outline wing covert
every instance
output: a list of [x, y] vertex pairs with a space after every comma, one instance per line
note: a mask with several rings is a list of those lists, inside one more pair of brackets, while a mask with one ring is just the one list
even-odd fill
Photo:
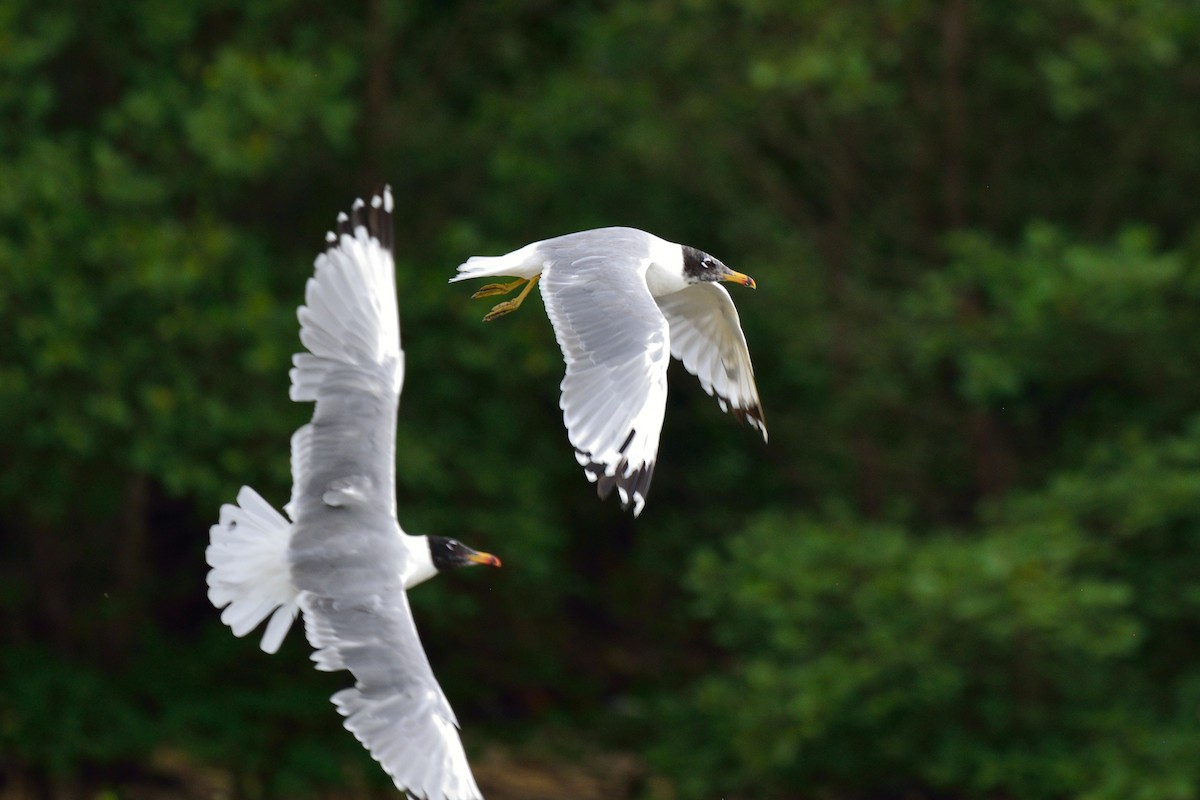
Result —
[[645, 270], [645, 243], [640, 240], [618, 257], [610, 254], [619, 248], [606, 241], [604, 255], [561, 248], [548, 253], [554, 257], [543, 270], [540, 289], [566, 364], [560, 403], [569, 439], [589, 479], [597, 483], [602, 498], [615, 487], [624, 506], [633, 503], [635, 515], [641, 512], [652, 476], [665, 409], [667, 364], [669, 360], [669, 329], [642, 276]]

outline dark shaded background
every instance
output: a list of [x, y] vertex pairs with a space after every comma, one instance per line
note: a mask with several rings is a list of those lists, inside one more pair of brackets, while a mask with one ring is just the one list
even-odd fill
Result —
[[[417, 619], [489, 798], [992, 799], [1183, 800], [1200, 797], [1200, 18], [1194, 2], [1092, 0], [1039, 4], [804, 0], [334, 4], [298, 0], [104, 3], [3, 0], [0, 20], [0, 798], [396, 796], [326, 701], [349, 677], [314, 673], [299, 635], [272, 658], [228, 634], [204, 596], [206, 529], [245, 482], [279, 505], [289, 496], [288, 436], [311, 411], [286, 399], [304, 282], [336, 212], [383, 180], [397, 191], [397, 279], [408, 368], [397, 452], [401, 521], [410, 532], [452, 535], [502, 556], [506, 568], [447, 576], [413, 593]], [[579, 228], [629, 224], [702, 248], [757, 279], [760, 290], [734, 292], [758, 372], [771, 443], [735, 423], [677, 365], [650, 504], [638, 521], [596, 498], [571, 456], [556, 403], [563, 364], [539, 302], [486, 327], [467, 287], [445, 285], [458, 262]]]

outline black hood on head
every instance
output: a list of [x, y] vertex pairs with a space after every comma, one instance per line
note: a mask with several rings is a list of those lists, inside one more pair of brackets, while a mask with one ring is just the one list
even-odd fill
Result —
[[727, 270], [721, 261], [710, 255], [691, 246], [682, 245], [683, 267], [684, 276], [691, 282], [716, 281]]
[[501, 562], [498, 558], [490, 554], [479, 552], [454, 539], [437, 536], [426, 536], [433, 565], [439, 571], [481, 564], [499, 567]]
[[462, 566], [466, 563], [466, 555], [473, 552], [456, 540], [445, 537], [430, 535], [427, 539], [433, 565], [440, 571]]

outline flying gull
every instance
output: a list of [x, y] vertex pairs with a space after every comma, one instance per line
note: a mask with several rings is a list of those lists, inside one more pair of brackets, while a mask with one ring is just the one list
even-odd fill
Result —
[[755, 287], [754, 279], [726, 267], [721, 261], [695, 248], [670, 242], [634, 228], [614, 227], [584, 231], [535, 242], [502, 256], [469, 258], [450, 282], [476, 278], [516, 277], [512, 282], [483, 285], [472, 297], [479, 298], [508, 294], [523, 286], [517, 297], [497, 304], [483, 319], [487, 322], [516, 310], [539, 280], [543, 299], [566, 363], [560, 402], [569, 439], [580, 463], [603, 499], [616, 489], [624, 509], [633, 503], [635, 516], [642, 511], [653, 473], [667, 395], [666, 370], [670, 354], [680, 360], [722, 407], [760, 431], [766, 441], [767, 433], [747, 345], [733, 301], [719, 280]]
[[457, 731], [457, 720], [433, 673], [418, 636], [405, 591], [445, 570], [475, 564], [500, 565], [499, 559], [440, 536], [407, 536], [397, 522], [394, 478], [396, 419], [404, 372], [394, 278], [392, 196], [387, 187], [367, 204], [357, 199], [349, 215], [339, 213], [336, 233], [327, 234], [327, 250], [317, 257], [298, 316], [304, 352], [294, 355], [290, 392], [293, 402], [316, 402], [312, 422], [299, 428], [291, 439], [293, 489], [283, 517], [249, 486], [239, 490], [236, 505], [223, 505], [207, 551], [209, 597], [235, 635], [243, 636], [269, 617], [261, 643], [263, 651], [275, 653], [300, 610], [317, 670], [350, 670], [356, 683], [330, 698], [352, 732], [404, 792], [426, 800], [474, 800], [480, 797]]

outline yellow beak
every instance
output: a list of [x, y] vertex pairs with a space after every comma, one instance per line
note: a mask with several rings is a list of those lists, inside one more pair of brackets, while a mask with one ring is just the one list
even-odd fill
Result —
[[731, 270], [726, 274], [721, 275], [720, 280], [730, 282], [737, 283], [755, 289], [756, 285], [754, 279], [742, 273]]
[[469, 561], [476, 564], [497, 567], [501, 567], [501, 562], [499, 558], [491, 554], [482, 552], [474, 552], [465, 557]]

